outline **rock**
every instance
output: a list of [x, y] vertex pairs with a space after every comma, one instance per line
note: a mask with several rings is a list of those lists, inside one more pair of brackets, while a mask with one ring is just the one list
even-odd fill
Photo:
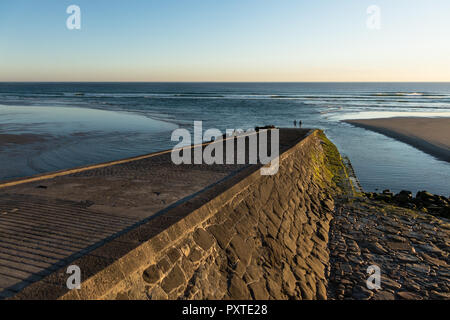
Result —
[[296, 247], [297, 249], [296, 242], [296, 241], [290, 237], [286, 232], [283, 237], [284, 243], [287, 248], [293, 253], [296, 253]]
[[366, 300], [370, 299], [373, 295], [373, 292], [362, 286], [358, 286], [353, 288], [352, 296], [354, 299], [361, 300]]
[[161, 284], [162, 289], [168, 294], [179, 287], [180, 286], [185, 283], [185, 279], [184, 274], [180, 267], [177, 264], [171, 271], [163, 280]]
[[367, 247], [372, 253], [381, 254], [386, 254], [388, 252], [382, 245], [377, 242], [373, 243], [369, 243], [367, 246]]
[[159, 281], [161, 277], [160, 271], [156, 265], [154, 264], [147, 268], [143, 273], [143, 280], [148, 283], [153, 284]]
[[404, 287], [406, 287], [412, 290], [416, 291], [420, 291], [421, 289], [421, 288], [417, 283], [410, 279], [405, 279], [404, 283]]
[[405, 204], [409, 203], [413, 200], [412, 193], [412, 192], [404, 190], [402, 190], [395, 196], [395, 200], [399, 202], [401, 204]]
[[432, 290], [431, 293], [431, 297], [434, 299], [443, 299], [447, 300], [450, 299], [450, 292], [445, 293], [443, 292], [438, 292], [434, 290]]
[[251, 264], [246, 270], [245, 274], [246, 282], [254, 282], [258, 281], [259, 279], [263, 277], [263, 270], [259, 267], [253, 264]]
[[298, 266], [297, 266], [295, 267], [294, 268], [294, 273], [296, 277], [299, 281], [305, 281], [306, 270], [305, 270]]
[[185, 275], [186, 279], [190, 279], [193, 275], [196, 268], [194, 267], [194, 263], [189, 260], [188, 258], [184, 257], [183, 257], [181, 261], [181, 267]]
[[[123, 301], [127, 300], [131, 300], [130, 299], [127, 292], [121, 292], [116, 295], [115, 300]], [[161, 291], [163, 290], [159, 288]], [[150, 296], [149, 298], [151, 299]]]
[[384, 291], [379, 291], [373, 295], [373, 300], [395, 300], [394, 294], [390, 293], [392, 292]]
[[384, 232], [389, 233], [388, 237], [392, 235], [396, 235], [400, 234], [400, 230], [399, 232], [398, 228], [394, 228], [390, 226], [386, 225], [380, 225], [376, 227], [376, 228]]
[[406, 291], [401, 291], [403, 292], [397, 292], [397, 294], [401, 299], [408, 300], [422, 300], [422, 297], [414, 293]]
[[[323, 264], [321, 263], [319, 259], [318, 259], [313, 256], [311, 256], [307, 258], [307, 263], [309, 267], [313, 270], [315, 274], [322, 278], [326, 275], [324, 275], [325, 268]], [[348, 272], [351, 272], [351, 268], [350, 271]]]
[[403, 190], [399, 192], [399, 195], [404, 196], [410, 199], [412, 199], [412, 192], [408, 190]]
[[324, 241], [324, 242], [328, 242], [328, 231], [327, 233], [324, 229], [320, 228], [318, 231], [317, 235], [319, 238], [320, 239]]
[[270, 250], [270, 254], [271, 262], [275, 264], [279, 264], [282, 260], [283, 254], [283, 248], [278, 241], [275, 240], [271, 238], [267, 238], [266, 241], [266, 245], [269, 249]]
[[224, 224], [220, 224], [222, 225], [213, 225], [207, 228], [209, 232], [211, 232], [214, 237], [215, 237], [219, 245], [222, 249], [226, 249], [232, 237], [232, 235], [228, 229]]
[[412, 248], [410, 244], [405, 242], [387, 242], [386, 244], [389, 249], [397, 251], [397, 250], [402, 251], [412, 252]]
[[169, 271], [171, 266], [170, 262], [167, 257], [163, 257], [157, 264], [157, 267], [162, 271], [160, 272], [165, 273]]
[[327, 291], [325, 286], [322, 281], [318, 281], [317, 283], [316, 290], [316, 294], [318, 299], [321, 300], [327, 300]]
[[399, 289], [403, 286], [401, 284], [389, 278], [382, 276], [381, 279], [381, 287], [386, 287], [390, 289]]
[[232, 240], [231, 239], [230, 245], [234, 250], [238, 258], [239, 258], [246, 266], [249, 262], [251, 251], [247, 249], [249, 248], [248, 247], [240, 235], [235, 235]]
[[392, 235], [387, 235], [388, 238], [395, 241], [400, 242], [406, 242], [406, 238], [396, 235], [394, 235], [390, 234]]
[[194, 248], [190, 253], [188, 257], [188, 259], [194, 263], [201, 260], [203, 256], [202, 252], [198, 249]]
[[428, 274], [430, 271], [430, 266], [423, 264], [407, 264], [406, 266], [408, 271], [415, 272], [413, 273], [420, 272], [418, 273]]
[[283, 270], [283, 281], [285, 285], [285, 287], [288, 293], [292, 296], [295, 294], [296, 280], [296, 279], [289, 266], [287, 265], [286, 264]]
[[325, 199], [327, 200], [322, 201], [322, 203], [328, 210], [333, 211], [334, 209], [334, 201], [330, 199]]
[[250, 299], [250, 295], [248, 291], [247, 287], [244, 281], [240, 278], [238, 276], [234, 275], [231, 280], [228, 290], [232, 299], [242, 300], [243, 299]]
[[415, 256], [406, 254], [399, 252], [395, 255], [400, 261], [405, 262], [411, 262], [409, 263], [416, 262], [420, 262], [420, 260]]
[[[244, 275], [246, 271], [246, 266], [242, 261], [238, 261], [235, 265], [233, 270], [234, 272], [237, 276], [242, 278]], [[247, 282], [247, 281], [248, 280], [244, 281]]]
[[363, 260], [360, 258], [356, 256], [350, 256], [348, 259], [348, 260], [357, 265], [359, 265], [363, 263]]
[[443, 207], [442, 207], [439, 213], [441, 217], [447, 218], [450, 219], [450, 204], [447, 204]]
[[299, 284], [301, 292], [302, 298], [302, 299], [306, 300], [310, 300], [314, 299], [314, 295], [312, 291], [308, 286], [306, 282], [300, 282]]
[[444, 261], [438, 259], [430, 256], [424, 253], [421, 253], [421, 255], [425, 261], [432, 264], [436, 266], [447, 268], [448, 268], [448, 264]]
[[279, 300], [284, 299], [284, 297], [281, 292], [282, 291], [281, 288], [280, 284], [276, 281], [269, 277], [267, 280], [267, 286], [269, 290], [270, 294], [274, 299]]
[[438, 255], [442, 257], [446, 257], [448, 254], [431, 243], [427, 243], [429, 244], [423, 244], [417, 245], [418, 252], [419, 251], [423, 251], [430, 252], [434, 254]]
[[172, 263], [175, 263], [181, 256], [180, 252], [176, 248], [172, 248], [168, 251], [167, 255], [169, 259]]
[[148, 294], [148, 298], [152, 300], [166, 300], [168, 299], [168, 295], [158, 286], [156, 286], [149, 290]]
[[203, 250], [207, 251], [212, 246], [214, 242], [214, 238], [205, 230], [201, 228], [197, 228], [193, 235], [194, 240]]
[[298, 267], [300, 267], [300, 268], [305, 270], [309, 269], [309, 268], [305, 260], [301, 255], [298, 255], [295, 257], [295, 261]]
[[364, 193], [365, 196], [370, 199], [374, 199], [376, 195], [376, 193], [374, 192], [368, 192]]
[[376, 199], [377, 200], [379, 200], [387, 202], [391, 202], [393, 194], [391, 193], [384, 194], [384, 193], [382, 194], [377, 194]]
[[267, 300], [269, 297], [269, 293], [268, 293], [265, 285], [265, 281], [259, 281], [251, 284], [249, 286], [255, 300]]
[[434, 195], [426, 191], [418, 191], [416, 195], [416, 199], [417, 199], [424, 202], [434, 202]]

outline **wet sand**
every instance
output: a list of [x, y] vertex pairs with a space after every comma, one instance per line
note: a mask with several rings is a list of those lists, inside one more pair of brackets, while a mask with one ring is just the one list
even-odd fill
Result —
[[0, 134], [0, 146], [11, 144], [27, 144], [31, 143], [44, 141], [46, 139], [46, 135], [32, 134]]
[[344, 122], [349, 123], [355, 126], [374, 131], [403, 142], [445, 161], [450, 162], [450, 118], [435, 118], [413, 117], [397, 117], [395, 118], [371, 119], [344, 120]]

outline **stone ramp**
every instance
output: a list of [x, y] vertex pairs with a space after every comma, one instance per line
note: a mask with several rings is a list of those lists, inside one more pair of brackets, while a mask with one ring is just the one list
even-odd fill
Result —
[[[239, 164], [189, 165], [176, 165], [172, 163], [170, 153], [166, 151], [113, 162], [68, 170], [0, 184], [0, 299], [14, 296], [26, 287], [48, 288], [43, 283], [50, 278], [47, 282], [63, 273], [63, 279], [67, 278], [65, 267], [85, 257], [87, 264], [81, 266], [83, 279], [94, 274], [104, 267], [101, 263], [111, 263], [140, 244], [140, 236], [127, 242], [127, 235], [144, 234], [160, 232], [179, 219], [178, 215], [186, 210], [191, 211], [198, 205], [202, 205], [225, 190], [225, 185], [242, 173], [257, 171], [260, 165]], [[309, 129], [281, 129], [280, 134], [280, 151], [282, 152], [301, 140], [309, 133]], [[176, 217], [167, 215], [166, 211], [170, 209], [179, 209], [182, 204], [188, 206], [182, 208]], [[107, 257], [95, 255], [98, 250], [106, 247], [107, 253], [99, 252]], [[126, 237], [119, 243], [112, 241], [116, 236]], [[40, 289], [27, 298], [34, 298], [40, 296]], [[152, 220], [154, 227], [146, 228], [142, 226]], [[58, 286], [65, 286], [65, 281], [57, 280]], [[59, 292], [46, 292], [56, 297]], [[121, 249], [107, 250], [115, 245]], [[215, 191], [205, 194], [212, 188]], [[91, 269], [91, 259], [94, 264]], [[196, 148], [206, 146], [192, 146]]]
[[76, 202], [26, 195], [17, 195], [1, 194], [0, 199], [0, 296], [5, 297], [17, 292], [32, 282], [36, 281], [62, 266], [91, 249], [104, 243], [109, 237], [113, 236], [137, 223], [139, 219], [98, 212], [85, 208]]
[[50, 174], [38, 180], [0, 188], [0, 299], [12, 296], [34, 282], [38, 281], [109, 241], [116, 236], [164, 211], [168, 207], [175, 205], [226, 177], [245, 165], [197, 165], [186, 165], [176, 166], [171, 162], [169, 153], [157, 154], [139, 159], [115, 163], [86, 170], [67, 170], [67, 175], [58, 175]]

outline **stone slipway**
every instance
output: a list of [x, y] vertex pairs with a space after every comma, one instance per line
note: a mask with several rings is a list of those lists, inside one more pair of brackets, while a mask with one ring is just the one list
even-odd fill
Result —
[[[180, 216], [165, 216], [166, 211], [184, 212], [191, 211], [232, 184], [260, 167], [255, 165], [175, 165], [170, 161], [171, 150], [119, 161], [79, 168], [22, 179], [0, 183], [0, 297], [11, 297], [33, 283], [39, 283], [27, 298], [57, 298], [65, 289], [60, 287], [64, 282], [53, 283], [48, 287], [49, 283], [41, 279], [46, 279], [57, 270], [63, 270], [74, 260], [84, 257], [83, 263], [87, 263], [89, 267], [83, 268], [83, 280], [139, 245], [140, 238], [155, 234], [179, 220]], [[288, 130], [281, 130], [280, 139], [283, 151], [299, 141], [307, 134], [308, 130]], [[130, 230], [135, 230], [137, 237], [130, 242], [115, 242], [97, 255], [86, 255]], [[159, 216], [150, 227], [143, 227], [150, 219]]]
[[[356, 192], [338, 151], [320, 130], [282, 129], [279, 135], [282, 141], [279, 172], [272, 176], [261, 176], [257, 165], [223, 166], [172, 166], [167, 153], [162, 153], [35, 178], [27, 183], [11, 183], [0, 191], [0, 276], [3, 296], [15, 299], [449, 299], [450, 288], [449, 259], [450, 222], [445, 219], [371, 200]], [[68, 290], [66, 267], [75, 263], [82, 271], [81, 290]], [[367, 267], [374, 264], [381, 268], [381, 290], [367, 290]]]

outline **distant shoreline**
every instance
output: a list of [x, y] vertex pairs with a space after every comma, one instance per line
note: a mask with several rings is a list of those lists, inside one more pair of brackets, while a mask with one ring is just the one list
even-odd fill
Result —
[[392, 118], [368, 119], [347, 120], [343, 120], [343, 122], [382, 134], [408, 144], [443, 161], [450, 162], [450, 118], [436, 118], [414, 117], [396, 117]]

